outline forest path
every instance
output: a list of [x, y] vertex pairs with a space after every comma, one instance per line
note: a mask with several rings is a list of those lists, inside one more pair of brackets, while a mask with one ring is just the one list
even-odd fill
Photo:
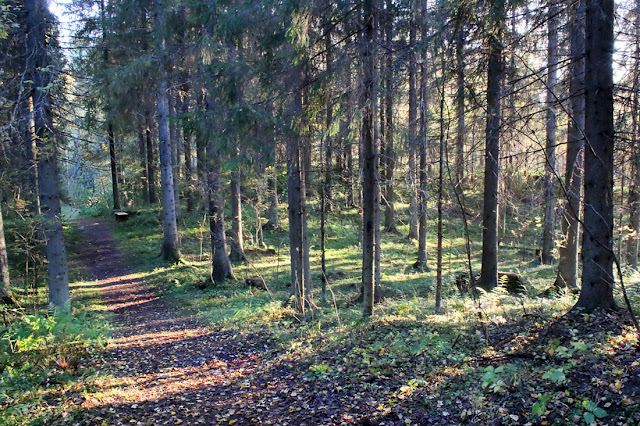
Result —
[[184, 314], [152, 292], [144, 282], [145, 274], [132, 272], [126, 256], [117, 246], [111, 234], [111, 224], [103, 220], [83, 219], [76, 222], [85, 232], [80, 261], [87, 267], [102, 295], [105, 309], [113, 313], [114, 335], [106, 350], [97, 355], [96, 367], [109, 375], [94, 382], [82, 405], [81, 424], [319, 424], [335, 424], [331, 412], [340, 401], [327, 401], [313, 394], [310, 387], [293, 392], [299, 385], [301, 367], [293, 365], [258, 338], [247, 339], [228, 332], [215, 330]]

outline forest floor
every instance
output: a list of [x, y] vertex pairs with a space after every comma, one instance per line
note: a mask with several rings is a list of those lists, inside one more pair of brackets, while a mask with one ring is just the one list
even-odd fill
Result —
[[274, 424], [313, 425], [361, 421], [365, 423], [368, 413], [374, 413], [378, 404], [373, 394], [354, 396], [352, 390], [344, 387], [345, 383], [338, 378], [322, 386], [305, 380], [304, 375], [309, 372], [307, 365], [296, 365], [287, 354], [269, 346], [269, 336], [236, 334], [202, 324], [154, 294], [145, 283], [144, 274], [133, 272], [124, 253], [119, 250], [111, 234], [110, 224], [90, 219], [84, 219], [76, 223], [84, 229], [85, 239], [80, 261], [88, 267], [108, 310], [112, 312], [115, 329], [112, 340], [104, 352], [91, 355], [97, 368], [108, 374], [91, 385], [96, 392], [78, 394], [82, 410], [71, 419], [60, 419], [63, 423], [106, 424]]
[[[136, 272], [131, 258], [119, 249], [112, 235], [112, 224], [102, 219], [84, 219], [75, 223], [85, 231], [78, 262], [87, 266], [94, 281], [87, 284], [99, 289], [115, 330], [106, 348], [89, 354], [81, 360], [77, 386], [61, 395], [51, 394], [48, 404], [64, 399], [69, 409], [48, 424], [247, 424], [308, 425], [359, 424], [366, 425], [435, 424], [636, 424], [640, 419], [640, 365], [636, 334], [630, 329], [627, 314], [606, 312], [546, 318], [535, 312], [524, 312], [507, 323], [484, 326], [440, 323], [421, 318], [390, 317], [336, 330], [335, 336], [316, 334], [287, 347], [270, 332], [206, 324], [168, 299], [161, 298], [146, 282], [156, 271]], [[97, 370], [100, 374], [83, 374], [83, 367]]]

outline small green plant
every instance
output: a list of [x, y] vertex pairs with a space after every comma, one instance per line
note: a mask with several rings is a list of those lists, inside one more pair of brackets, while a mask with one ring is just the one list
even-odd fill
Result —
[[546, 404], [551, 398], [551, 395], [547, 394], [543, 394], [538, 397], [539, 401], [533, 404], [532, 409], [532, 415], [543, 416], [547, 409]]
[[496, 393], [502, 393], [505, 391], [506, 385], [505, 381], [501, 378], [500, 374], [504, 372], [504, 367], [502, 366], [495, 368], [492, 366], [487, 366], [484, 370], [484, 374], [482, 378], [482, 386], [489, 389], [489, 391]]
[[549, 380], [553, 383], [556, 384], [560, 384], [565, 382], [566, 381], [566, 377], [564, 368], [560, 367], [561, 368], [555, 368], [548, 371], [543, 374], [542, 378], [545, 379]]
[[607, 417], [607, 412], [603, 409], [599, 407], [593, 402], [585, 399], [582, 403], [582, 407], [584, 411], [583, 414], [583, 418], [586, 424], [590, 424], [594, 422], [596, 418], [601, 419]]

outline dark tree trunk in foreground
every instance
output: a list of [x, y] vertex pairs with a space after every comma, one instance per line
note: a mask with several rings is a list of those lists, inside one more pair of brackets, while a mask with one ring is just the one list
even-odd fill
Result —
[[27, 14], [27, 49], [33, 61], [28, 69], [35, 88], [32, 95], [34, 110], [34, 133], [38, 155], [38, 174], [43, 218], [42, 219], [46, 248], [49, 288], [49, 309], [69, 314], [71, 306], [66, 255], [61, 217], [61, 209], [59, 185], [57, 173], [57, 158], [55, 132], [53, 125], [52, 103], [50, 90], [45, 89], [53, 81], [51, 53], [48, 51], [46, 30], [50, 29], [48, 23], [52, 21], [45, 2], [41, 0], [26, 0], [24, 3]]
[[570, 115], [568, 124], [565, 178], [564, 182], [566, 193], [562, 224], [563, 241], [559, 246], [558, 274], [554, 285], [557, 288], [577, 288], [578, 252], [579, 219], [581, 206], [580, 201], [582, 187], [584, 132], [585, 119], [584, 72], [584, 0], [580, 0], [572, 6], [570, 27], [571, 61], [569, 73], [570, 83]]
[[5, 304], [14, 305], [16, 304], [11, 291], [10, 282], [10, 277], [9, 273], [7, 251], [5, 239], [3, 221], [1, 205], [0, 206], [0, 303]]
[[574, 308], [580, 308], [590, 312], [596, 308], [615, 309], [616, 305], [613, 296], [614, 277], [613, 272], [614, 255], [613, 250], [613, 162], [614, 143], [613, 93], [614, 5], [614, 0], [587, 0], [586, 20], [585, 109], [586, 146], [585, 154], [584, 195], [584, 233], [582, 249], [583, 264], [581, 293]]
[[108, 141], [110, 157], [110, 164], [112, 183], [113, 205], [113, 209], [117, 210], [121, 209], [118, 188], [118, 181], [117, 164], [115, 144], [115, 140], [112, 123], [110, 121], [108, 124]]
[[548, 30], [547, 69], [546, 99], [547, 105], [546, 128], [546, 145], [545, 150], [546, 154], [545, 175], [545, 217], [543, 225], [542, 252], [542, 263], [549, 264], [555, 261], [552, 254], [555, 241], [555, 207], [556, 203], [555, 188], [555, 179], [557, 132], [557, 104], [555, 92], [558, 81], [558, 6], [555, 0], [550, 0], [547, 22]]
[[501, 116], [500, 111], [501, 82], [503, 71], [502, 46], [502, 39], [505, 11], [504, 0], [491, 0], [490, 5], [490, 12], [493, 32], [489, 36], [489, 50], [487, 84], [487, 115], [484, 186], [483, 221], [482, 241], [483, 240], [481, 275], [479, 286], [488, 291], [496, 287], [498, 283], [498, 199], [499, 177], [500, 122]]
[[365, 0], [363, 5], [364, 11], [364, 33], [362, 57], [362, 61], [364, 72], [364, 91], [363, 96], [364, 108], [362, 132], [362, 187], [363, 225], [362, 244], [363, 250], [362, 273], [363, 303], [363, 316], [373, 316], [375, 293], [374, 266], [376, 231], [379, 227], [380, 192], [378, 166], [379, 158], [377, 146], [374, 136], [375, 95], [374, 90], [374, 54], [373, 47], [374, 25], [373, 0]]

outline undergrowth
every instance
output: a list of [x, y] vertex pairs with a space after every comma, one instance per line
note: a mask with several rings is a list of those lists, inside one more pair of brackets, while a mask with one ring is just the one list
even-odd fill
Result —
[[108, 319], [99, 307], [100, 301], [97, 292], [87, 285], [82, 267], [73, 259], [81, 237], [76, 228], [67, 226], [64, 231], [69, 251], [70, 283], [73, 301], [73, 309], [70, 315], [51, 315], [47, 312], [46, 291], [30, 288], [28, 292], [16, 292], [21, 308], [3, 308], [2, 315], [3, 322], [0, 328], [0, 424], [14, 425], [33, 424], [46, 424], [48, 420], [74, 409], [81, 396], [83, 382], [88, 381], [96, 373], [86, 361], [88, 354], [102, 347], [109, 332]]
[[[320, 294], [319, 238], [316, 232], [310, 233], [312, 276], [316, 286], [314, 298], [317, 305], [311, 321], [305, 322], [290, 306], [288, 242], [286, 230], [265, 231], [265, 246], [250, 243], [246, 245], [247, 262], [233, 266], [237, 280], [218, 285], [209, 284], [208, 229], [202, 219], [188, 218], [182, 220], [181, 245], [184, 264], [166, 265], [159, 259], [159, 212], [146, 212], [116, 226], [120, 245], [139, 261], [139, 267], [150, 272], [146, 280], [159, 293], [218, 328], [248, 335], [259, 334], [284, 354], [281, 358], [294, 360], [313, 386], [323, 392], [323, 386], [353, 386], [354, 392], [371, 393], [387, 401], [371, 417], [377, 419], [408, 420], [418, 415], [443, 419], [449, 417], [451, 423], [490, 423], [499, 418], [502, 424], [630, 423], [640, 420], [633, 409], [637, 388], [624, 384], [637, 374], [638, 364], [628, 360], [637, 336], [624, 316], [564, 316], [576, 302], [574, 293], [550, 298], [534, 297], [552, 284], [556, 276], [553, 266], [540, 264], [533, 256], [533, 250], [513, 240], [501, 248], [499, 270], [519, 273], [527, 279], [530, 295], [514, 297], [501, 289], [481, 294], [476, 302], [469, 295], [460, 295], [454, 284], [456, 274], [466, 271], [463, 232], [455, 216], [445, 225], [444, 284], [444, 310], [439, 315], [434, 312], [435, 265], [431, 255], [429, 272], [419, 272], [412, 269], [417, 244], [395, 235], [383, 235], [381, 266], [384, 298], [377, 306], [373, 319], [362, 319], [360, 304], [354, 303], [359, 293], [361, 253], [358, 245], [357, 210], [337, 212], [330, 221], [327, 242], [328, 293]], [[480, 235], [479, 223], [472, 223], [473, 270], [479, 271]], [[638, 304], [638, 274], [628, 273], [626, 279], [634, 304]], [[585, 334], [598, 320], [604, 324], [600, 333]], [[624, 368], [610, 366], [612, 357], [625, 364]], [[430, 239], [430, 253], [435, 253], [435, 241]], [[313, 217], [308, 228], [317, 229]]]

